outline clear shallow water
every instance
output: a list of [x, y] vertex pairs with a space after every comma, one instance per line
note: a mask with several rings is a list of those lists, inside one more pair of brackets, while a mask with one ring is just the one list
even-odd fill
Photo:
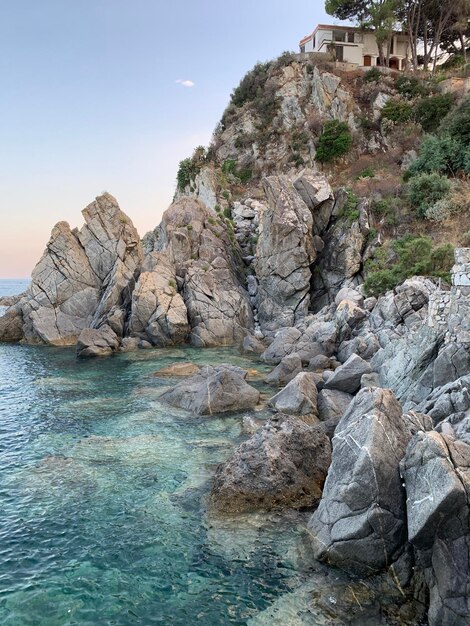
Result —
[[219, 418], [195, 418], [159, 403], [158, 396], [173, 381], [151, 377], [152, 372], [179, 359], [202, 363], [230, 362], [263, 371], [263, 367], [228, 350], [193, 350], [140, 351], [97, 360], [77, 361], [71, 349], [0, 345], [0, 624], [11, 626], [166, 624], [243, 624], [299, 583], [305, 518], [300, 515], [265, 517], [257, 514], [232, 520], [213, 520], [205, 513], [205, 500], [215, 468], [243, 438], [241, 415]]

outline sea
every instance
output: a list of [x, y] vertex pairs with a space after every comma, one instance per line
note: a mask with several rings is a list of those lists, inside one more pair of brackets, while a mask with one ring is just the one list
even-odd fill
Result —
[[[207, 511], [207, 499], [215, 470], [247, 436], [242, 415], [199, 418], [161, 404], [158, 396], [176, 382], [152, 376], [156, 370], [173, 363], [191, 361], [201, 365], [227, 362], [265, 374], [267, 367], [230, 349], [157, 349], [118, 354], [108, 358], [78, 361], [72, 348], [0, 344], [0, 622], [3, 626], [198, 625], [205, 626], [279, 623], [262, 617], [262, 612], [302, 582], [309, 567], [301, 565], [306, 543], [308, 513], [252, 514], [229, 518], [214, 517]], [[0, 280], [0, 295], [19, 293], [25, 290], [28, 280]], [[261, 381], [256, 384], [265, 395], [272, 393]], [[294, 605], [291, 624], [298, 624]], [[257, 416], [260, 420], [269, 416], [261, 411]]]

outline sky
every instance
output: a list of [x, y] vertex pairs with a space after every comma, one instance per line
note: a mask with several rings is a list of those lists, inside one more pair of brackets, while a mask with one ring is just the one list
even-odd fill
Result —
[[324, 14], [324, 0], [239, 0], [235, 3], [209, 0], [0, 0], [0, 278], [27, 278], [43, 252], [54, 224], [65, 219], [73, 228], [84, 223], [80, 211], [104, 190], [113, 194], [142, 235], [159, 224], [163, 211], [171, 204], [179, 161], [191, 155], [196, 145], [207, 145], [235, 86], [255, 62], [269, 60], [288, 50], [298, 50], [298, 41], [319, 23], [332, 20]]

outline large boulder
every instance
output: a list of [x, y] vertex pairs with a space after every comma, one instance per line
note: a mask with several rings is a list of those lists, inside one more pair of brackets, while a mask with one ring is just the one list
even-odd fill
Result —
[[93, 329], [89, 328], [82, 330], [78, 338], [76, 350], [79, 357], [85, 357], [108, 356], [114, 352], [119, 346], [119, 339], [114, 331], [108, 326], [104, 326], [98, 329]]
[[411, 441], [401, 465], [407, 493], [408, 538], [421, 554], [420, 560], [426, 567], [426, 578], [430, 591], [430, 603], [428, 618], [430, 626], [468, 624], [470, 612], [470, 508], [469, 504], [470, 488], [470, 445], [432, 431], [417, 433]]
[[305, 203], [312, 212], [313, 216], [313, 231], [315, 235], [321, 236], [326, 229], [331, 219], [335, 202], [333, 191], [326, 177], [321, 173], [308, 169], [301, 172], [294, 182], [294, 186], [297, 191]]
[[236, 513], [261, 509], [266, 510], [285, 507], [298, 508], [315, 505], [320, 498], [323, 485], [331, 459], [331, 447], [329, 439], [314, 426], [308, 426], [299, 417], [280, 415], [271, 420], [238, 448], [230, 459], [218, 468], [215, 477], [210, 499], [213, 507], [216, 511], [224, 513]]
[[411, 436], [402, 417], [402, 409], [390, 390], [362, 388], [337, 426], [333, 440], [332, 462], [319, 507], [309, 522], [315, 558], [338, 566], [347, 571], [364, 575], [369, 575], [386, 569], [399, 555], [406, 539], [406, 521], [405, 496], [399, 469], [399, 464]]
[[281, 413], [292, 415], [317, 417], [318, 412], [317, 405], [317, 397], [316, 374], [308, 372], [300, 372], [278, 393], [270, 399], [269, 405]]
[[198, 374], [182, 382], [160, 396], [160, 400], [176, 407], [185, 409], [196, 415], [209, 415], [253, 409], [258, 403], [260, 395], [256, 389], [247, 384], [245, 380], [246, 372], [240, 369], [229, 366], [222, 365], [215, 367], [209, 366], [202, 368]]
[[296, 351], [296, 346], [298, 341], [302, 334], [299, 329], [293, 327], [289, 328], [283, 328], [278, 331], [277, 332], [272, 342], [261, 355], [261, 359], [267, 363], [276, 365], [279, 364], [284, 357]]
[[333, 389], [353, 394], [361, 387], [361, 379], [364, 374], [368, 374], [372, 371], [370, 364], [357, 355], [353, 354], [349, 359], [334, 371], [325, 384], [325, 389]]
[[265, 381], [267, 384], [275, 386], [282, 387], [286, 385], [302, 371], [302, 360], [298, 354], [290, 354], [282, 359], [282, 361], [266, 376]]
[[310, 288], [311, 266], [316, 257], [312, 231], [313, 222], [312, 214], [293, 186], [292, 181], [286, 176], [272, 176], [264, 179], [264, 185], [269, 207], [263, 213], [260, 220], [257, 249], [256, 270], [259, 286], [256, 303], [262, 331], [272, 335], [278, 328], [291, 326], [308, 314], [308, 295]]
[[151, 252], [146, 258], [140, 275], [132, 296], [132, 301], [129, 331], [132, 335], [147, 339], [155, 346], [162, 347], [182, 343], [188, 338], [190, 331], [186, 307], [182, 297], [178, 292], [177, 287], [176, 271], [166, 253]]

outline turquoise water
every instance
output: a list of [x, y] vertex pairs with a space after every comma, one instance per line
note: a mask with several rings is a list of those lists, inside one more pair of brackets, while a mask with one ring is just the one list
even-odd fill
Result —
[[181, 359], [202, 363], [229, 362], [263, 371], [263, 367], [228, 350], [155, 350], [121, 354], [105, 359], [78, 361], [72, 349], [0, 345], [0, 624], [11, 626], [167, 624], [245, 624], [248, 619], [272, 604], [280, 594], [293, 589], [302, 576], [301, 556], [305, 519], [302, 515], [269, 516], [253, 515], [230, 520], [213, 519], [205, 511], [205, 501], [215, 469], [247, 435], [243, 433], [242, 416], [197, 418], [159, 403], [159, 394], [175, 381], [153, 377], [153, 371]]

